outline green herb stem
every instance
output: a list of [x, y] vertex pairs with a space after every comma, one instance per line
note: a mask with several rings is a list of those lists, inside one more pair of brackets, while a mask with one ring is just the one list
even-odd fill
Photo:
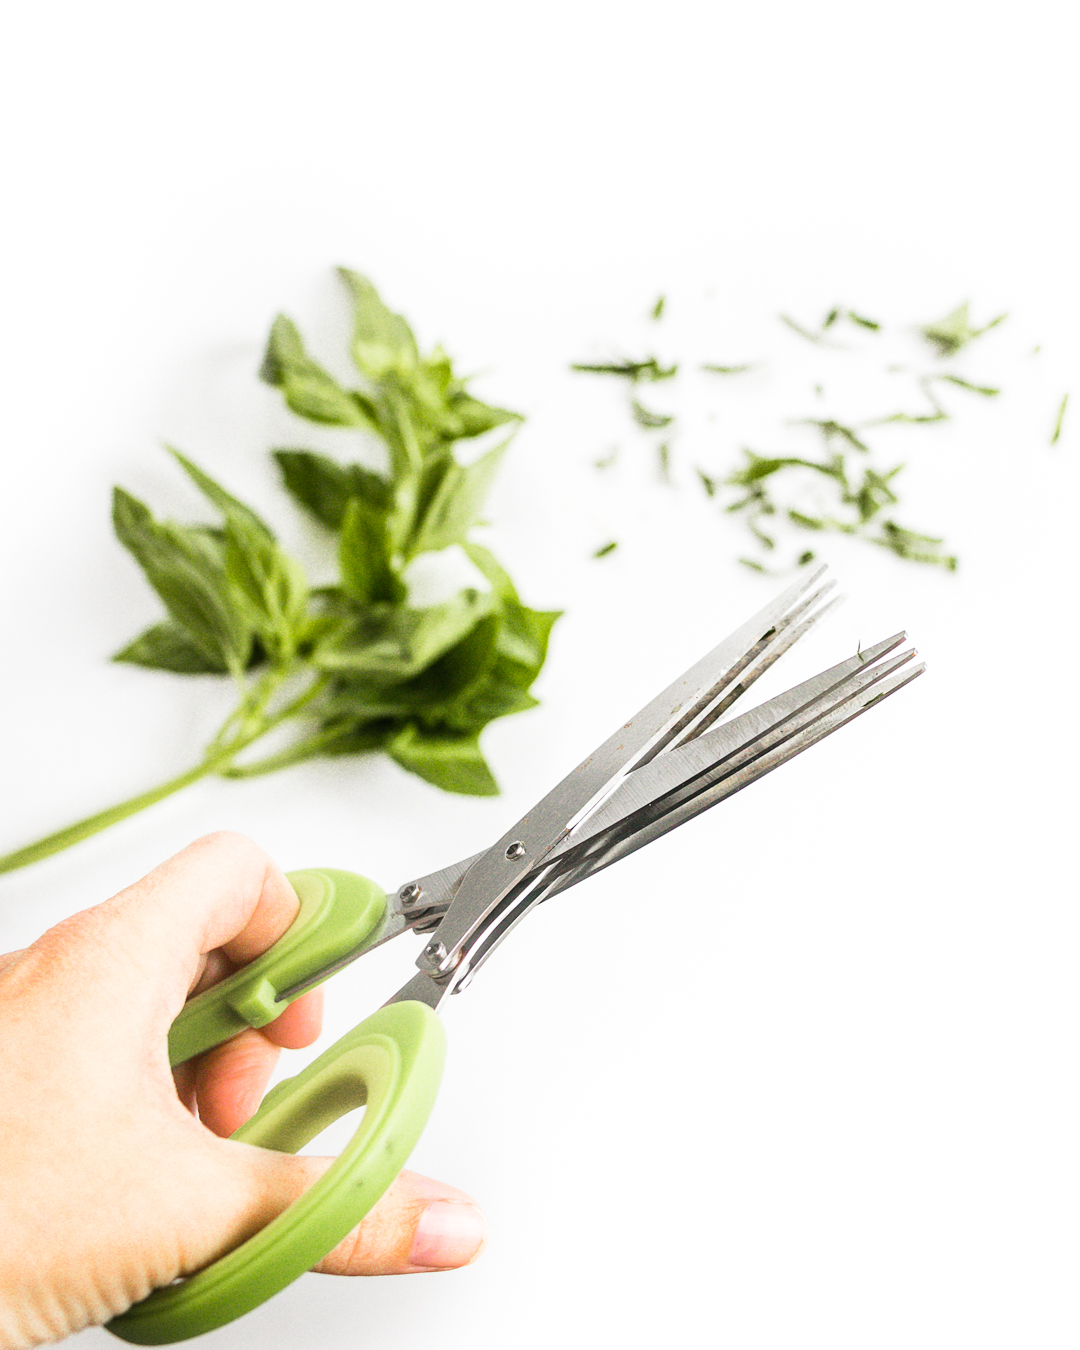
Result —
[[0, 873], [10, 872], [46, 858], [84, 840], [169, 796], [218, 770], [221, 760], [207, 759], [185, 772], [104, 811], [96, 813], [59, 831], [46, 836], [34, 843], [0, 857]]
[[236, 756], [276, 727], [296, 716], [326, 689], [328, 677], [320, 676], [300, 695], [275, 712], [266, 712], [267, 705], [290, 672], [288, 668], [274, 668], [264, 676], [255, 691], [247, 692], [222, 725], [201, 762], [189, 770], [158, 785], [0, 858], [0, 873], [13, 871], [48, 857], [86, 839], [202, 779], [214, 774], [230, 777], [249, 776], [304, 757], [285, 751], [260, 763], [265, 766], [233, 770], [232, 763]]

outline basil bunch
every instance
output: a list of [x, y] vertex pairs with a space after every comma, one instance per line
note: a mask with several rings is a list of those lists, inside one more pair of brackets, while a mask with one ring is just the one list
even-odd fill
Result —
[[[266, 522], [175, 449], [171, 453], [219, 515], [213, 526], [157, 520], [148, 507], [119, 487], [114, 492], [114, 529], [162, 601], [167, 615], [119, 652], [115, 660], [184, 675], [230, 676], [238, 688], [238, 703], [192, 770], [0, 860], [0, 871], [11, 870], [63, 849], [208, 774], [245, 778], [313, 758], [384, 750], [405, 769], [448, 791], [477, 795], [497, 794], [497, 783], [480, 750], [479, 733], [492, 719], [537, 706], [529, 690], [543, 665], [556, 612], [529, 609], [490, 550], [468, 539], [520, 415], [473, 398], [441, 348], [423, 357], [408, 323], [386, 307], [367, 278], [341, 268], [354, 310], [351, 357], [361, 377], [358, 388], [344, 388], [310, 356], [293, 321], [280, 315], [273, 324], [261, 372], [293, 412], [310, 421], [378, 437], [388, 449], [389, 476], [304, 449], [278, 449], [272, 453], [288, 493], [335, 542], [339, 576], [333, 585], [311, 587], [300, 564], [283, 550]], [[488, 590], [464, 589], [442, 604], [410, 605], [405, 569], [418, 555], [461, 546], [488, 584]], [[287, 747], [259, 760], [238, 758], [256, 741], [288, 722], [297, 732]], [[506, 439], [466, 465], [457, 460], [453, 447], [501, 427], [510, 429]]]

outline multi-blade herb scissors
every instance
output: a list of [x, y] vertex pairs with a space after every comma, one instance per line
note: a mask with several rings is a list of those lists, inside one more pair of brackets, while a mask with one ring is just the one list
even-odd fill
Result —
[[615, 732], [486, 851], [402, 886], [391, 899], [371, 881], [341, 871], [313, 870], [290, 874], [302, 907], [286, 934], [260, 958], [187, 1002], [170, 1032], [170, 1059], [178, 1065], [248, 1027], [267, 1025], [292, 1001], [366, 952], [407, 931], [429, 934], [414, 975], [389, 1001], [297, 1075], [270, 1090], [257, 1113], [231, 1137], [252, 1144], [295, 1153], [341, 1115], [366, 1103], [363, 1121], [340, 1157], [308, 1192], [262, 1230], [204, 1270], [154, 1293], [108, 1325], [131, 1343], [163, 1344], [204, 1333], [247, 1312], [311, 1268], [356, 1226], [392, 1182], [420, 1136], [437, 1094], [446, 1043], [437, 1011], [449, 995], [461, 992], [504, 938], [535, 906], [633, 852], [758, 779], [871, 708], [923, 672], [900, 632], [726, 723], [718, 720], [766, 670], [835, 604], [822, 570], [786, 591], [700, 660]]

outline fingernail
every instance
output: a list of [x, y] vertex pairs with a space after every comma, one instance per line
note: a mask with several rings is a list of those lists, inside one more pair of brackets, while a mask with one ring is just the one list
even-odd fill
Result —
[[415, 1233], [409, 1259], [411, 1266], [432, 1269], [451, 1269], [469, 1264], [479, 1253], [487, 1239], [487, 1224], [482, 1212], [476, 1205], [454, 1201], [434, 1201], [423, 1211]]

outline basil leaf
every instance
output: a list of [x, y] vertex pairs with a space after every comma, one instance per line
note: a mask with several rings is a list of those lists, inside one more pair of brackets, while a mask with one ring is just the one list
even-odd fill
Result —
[[509, 575], [486, 546], [466, 541], [462, 545], [463, 551], [488, 581], [496, 595], [503, 599], [519, 602], [519, 596]]
[[332, 756], [358, 754], [384, 748], [388, 742], [401, 728], [401, 720], [378, 718], [367, 721], [353, 722], [343, 721], [336, 727], [332, 725], [325, 726], [320, 736], [320, 753]]
[[226, 574], [230, 582], [245, 602], [250, 624], [262, 640], [271, 658], [280, 662], [292, 656], [306, 627], [306, 615], [309, 593], [305, 574], [300, 564], [284, 552], [269, 533], [254, 528], [240, 516], [227, 521], [225, 558]]
[[502, 425], [522, 420], [521, 415], [503, 408], [484, 403], [462, 390], [454, 396], [448, 405], [442, 423], [443, 433], [453, 440], [477, 437]]
[[345, 268], [338, 268], [339, 274], [348, 286], [353, 303], [354, 323], [352, 354], [357, 367], [371, 380], [379, 381], [391, 370], [411, 371], [419, 362], [418, 348], [410, 327], [402, 316], [393, 313], [385, 306], [371, 282], [364, 276]]
[[389, 381], [377, 406], [379, 432], [390, 450], [393, 479], [398, 488], [397, 497], [401, 497], [401, 489], [418, 476], [423, 468], [425, 456], [415, 418], [416, 408], [399, 388]]
[[259, 376], [266, 382], [281, 389], [289, 407], [300, 416], [319, 423], [377, 430], [370, 413], [370, 406], [364, 396], [342, 388], [332, 376], [308, 356], [298, 330], [293, 322], [281, 314], [274, 321]]
[[279, 449], [272, 452], [281, 472], [285, 487], [295, 500], [326, 526], [336, 531], [341, 529], [349, 500], [355, 498], [384, 513], [389, 510], [392, 497], [390, 485], [385, 478], [356, 464], [342, 465], [325, 455], [302, 450]]
[[243, 522], [246, 528], [255, 533], [260, 533], [267, 538], [273, 538], [270, 529], [255, 512], [230, 494], [187, 457], [171, 446], [165, 447], [212, 504], [216, 506], [226, 518]]
[[339, 557], [343, 591], [353, 600], [362, 604], [377, 602], [401, 603], [406, 597], [406, 587], [391, 567], [391, 545], [385, 515], [355, 496], [348, 502], [341, 530]]
[[491, 672], [484, 683], [447, 713], [445, 720], [449, 727], [462, 731], [478, 731], [496, 718], [528, 710], [539, 705], [539, 701], [512, 681], [503, 679], [498, 667]]
[[187, 457], [169, 446], [171, 454], [205, 495], [225, 515], [224, 546], [224, 568], [226, 577], [240, 600], [251, 628], [258, 634], [271, 658], [278, 660], [292, 656], [305, 620], [308, 597], [307, 583], [302, 567], [280, 548], [268, 526], [254, 511], [229, 493]]
[[185, 630], [172, 621], [165, 621], [149, 628], [112, 657], [113, 661], [182, 674], [227, 674], [227, 667], [223, 661], [211, 659], [188, 635]]
[[245, 668], [251, 655], [253, 633], [228, 585], [218, 542], [205, 531], [154, 520], [147, 506], [117, 486], [113, 499], [113, 526], [118, 539], [134, 557], [176, 623], [188, 634], [209, 661], [237, 671]]
[[505, 679], [520, 689], [527, 689], [536, 678], [545, 661], [551, 630], [562, 611], [536, 611], [519, 604], [509, 603], [505, 605], [506, 624], [499, 640], [499, 670]]
[[408, 556], [413, 557], [422, 552], [435, 551], [463, 541], [469, 529], [476, 523], [493, 480], [509, 442], [504, 442], [467, 467], [450, 460], [444, 472], [409, 546]]
[[[406, 716], [423, 727], [459, 731], [475, 731], [503, 712], [533, 706], [534, 700], [529, 700], [497, 673], [498, 641], [503, 621], [501, 614], [491, 613], [480, 620], [465, 637], [418, 676], [401, 684], [380, 688], [362, 679], [337, 680], [327, 704], [328, 718], [369, 719]], [[493, 684], [508, 692], [500, 697], [492, 697]]]
[[492, 607], [491, 597], [466, 590], [450, 601], [429, 608], [412, 609], [381, 606], [378, 611], [357, 616], [330, 637], [317, 645], [312, 655], [312, 662], [323, 670], [334, 673], [363, 675], [380, 684], [390, 684], [406, 680], [418, 674], [459, 641]]
[[327, 720], [331, 723], [338, 721], [352, 725], [387, 719], [400, 719], [413, 716], [421, 711], [427, 700], [426, 692], [415, 690], [409, 682], [387, 686], [374, 685], [368, 679], [340, 678], [335, 680], [324, 709]]
[[428, 723], [437, 724], [443, 720], [445, 710], [477, 687], [485, 678], [496, 658], [498, 641], [503, 624], [502, 615], [492, 612], [481, 618], [462, 639], [431, 664], [412, 684], [412, 688], [423, 700], [429, 710]]
[[498, 794], [498, 785], [480, 751], [477, 734], [457, 735], [443, 732], [425, 731], [410, 722], [390, 740], [386, 748], [391, 757], [404, 768], [443, 790], [468, 795], [489, 796]]

